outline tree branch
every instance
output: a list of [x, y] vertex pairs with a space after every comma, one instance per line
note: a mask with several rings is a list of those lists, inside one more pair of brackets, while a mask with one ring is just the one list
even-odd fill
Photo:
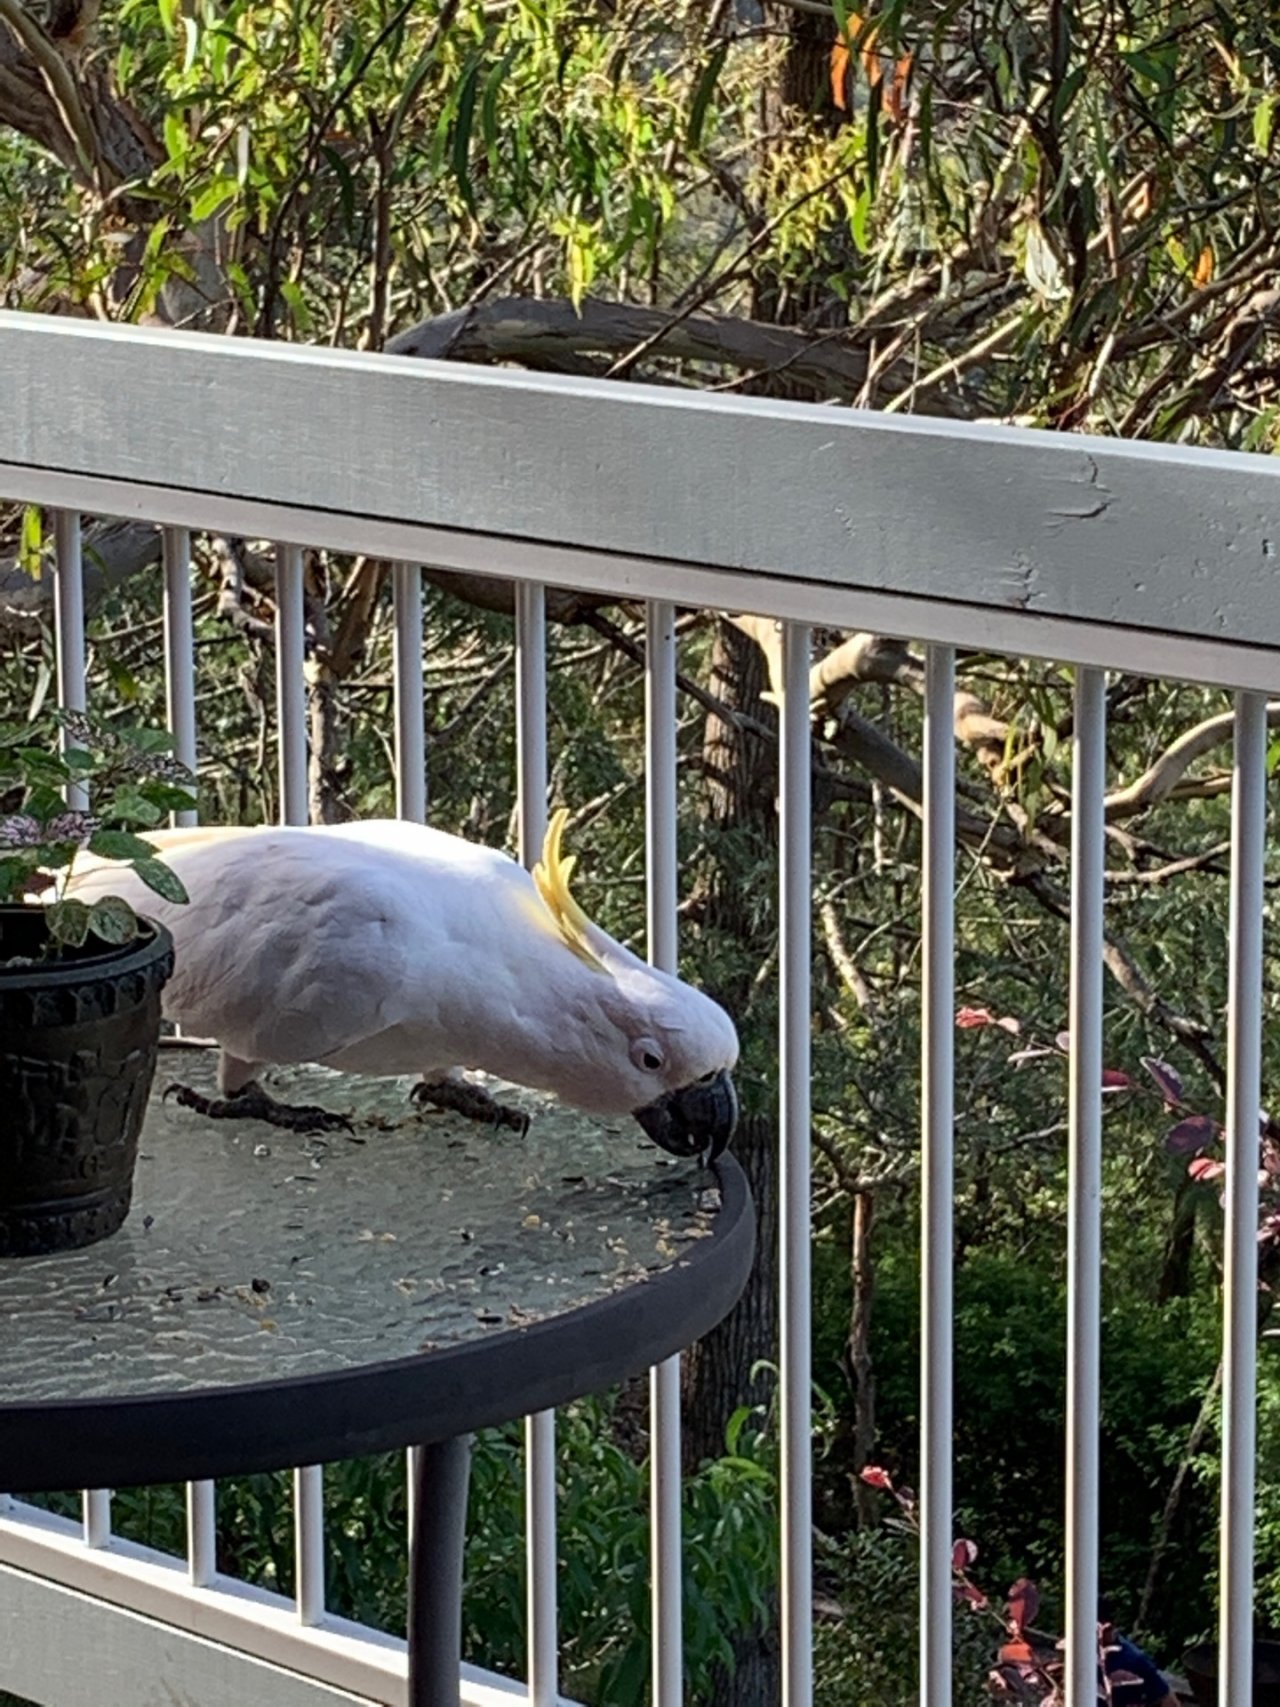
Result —
[[[1105, 806], [1108, 820], [1129, 817], [1178, 794], [1186, 772], [1196, 760], [1228, 741], [1234, 733], [1235, 711], [1228, 711], [1206, 720], [1180, 735], [1141, 776], [1131, 783], [1107, 796]], [[1280, 701], [1271, 701], [1267, 707], [1268, 728], [1280, 727]], [[1190, 785], [1187, 791], [1200, 795], [1220, 780], [1215, 778]]]

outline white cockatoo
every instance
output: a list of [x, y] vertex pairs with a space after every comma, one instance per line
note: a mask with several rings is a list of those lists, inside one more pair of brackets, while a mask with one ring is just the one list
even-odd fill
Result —
[[719, 1005], [691, 985], [647, 965], [588, 918], [568, 889], [574, 861], [560, 853], [566, 812], [552, 817], [540, 861], [532, 874], [498, 851], [407, 821], [371, 821], [315, 827], [204, 827], [147, 833], [191, 897], [179, 906], [155, 897], [124, 865], [90, 861], [74, 880], [73, 892], [89, 901], [114, 893], [166, 924], [175, 941], [175, 971], [164, 993], [164, 1014], [188, 1034], [216, 1039], [221, 1051], [217, 1100], [178, 1086], [181, 1101], [213, 1117], [257, 1117], [302, 1130], [346, 1124], [339, 1115], [275, 1103], [255, 1081], [262, 1066], [313, 1063], [367, 1075], [421, 1074], [417, 1098], [502, 1124], [525, 1123], [461, 1074], [470, 1067], [556, 1095], [568, 1105], [599, 1115], [633, 1114], [652, 1141], [674, 1155], [713, 1157], [725, 1148], [736, 1124], [737, 1100], [731, 1075], [739, 1050], [734, 1024]]

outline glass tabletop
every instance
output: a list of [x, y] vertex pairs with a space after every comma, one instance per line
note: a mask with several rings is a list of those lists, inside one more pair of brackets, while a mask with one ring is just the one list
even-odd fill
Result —
[[266, 1085], [281, 1100], [315, 1102], [350, 1115], [354, 1135], [301, 1136], [252, 1121], [213, 1121], [162, 1097], [175, 1081], [212, 1092], [217, 1054], [191, 1047], [163, 1050], [141, 1141], [133, 1211], [119, 1234], [79, 1252], [0, 1262], [0, 1411], [7, 1407], [179, 1394], [343, 1372], [482, 1340], [598, 1302], [663, 1273], [685, 1267], [712, 1231], [722, 1200], [717, 1176], [692, 1161], [673, 1161], [648, 1142], [632, 1120], [600, 1121], [566, 1111], [548, 1098], [490, 1082], [491, 1090], [532, 1115], [527, 1135], [488, 1130], [453, 1113], [419, 1112], [409, 1103], [410, 1080], [360, 1080], [309, 1067], [269, 1074]]

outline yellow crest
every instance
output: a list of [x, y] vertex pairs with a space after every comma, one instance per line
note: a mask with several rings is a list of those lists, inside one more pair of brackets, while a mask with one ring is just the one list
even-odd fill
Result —
[[593, 969], [603, 972], [606, 968], [589, 946], [588, 933], [590, 922], [580, 905], [571, 895], [569, 885], [576, 862], [576, 856], [562, 857], [561, 843], [568, 812], [562, 807], [554, 813], [547, 827], [541, 860], [533, 869], [532, 875], [540, 896], [554, 922], [561, 939], [572, 952]]

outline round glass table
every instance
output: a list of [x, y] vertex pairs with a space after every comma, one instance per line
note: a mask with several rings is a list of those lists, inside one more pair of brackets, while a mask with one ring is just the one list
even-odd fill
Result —
[[726, 1156], [712, 1170], [662, 1155], [631, 1120], [595, 1121], [512, 1086], [489, 1086], [532, 1116], [527, 1134], [488, 1130], [454, 1113], [412, 1111], [407, 1080], [357, 1080], [310, 1067], [272, 1074], [268, 1086], [281, 1100], [318, 1103], [351, 1116], [353, 1134], [300, 1135], [253, 1121], [210, 1121], [162, 1095], [174, 1081], [211, 1091], [216, 1055], [192, 1047], [163, 1050], [141, 1143], [133, 1211], [119, 1234], [79, 1252], [0, 1262], [0, 1488], [13, 1493], [168, 1482], [308, 1464], [416, 1445], [409, 1635], [411, 1707], [456, 1707], [463, 1541], [471, 1432], [601, 1390], [686, 1347], [727, 1315], [743, 1288], [754, 1256], [754, 1213], [740, 1168]]

